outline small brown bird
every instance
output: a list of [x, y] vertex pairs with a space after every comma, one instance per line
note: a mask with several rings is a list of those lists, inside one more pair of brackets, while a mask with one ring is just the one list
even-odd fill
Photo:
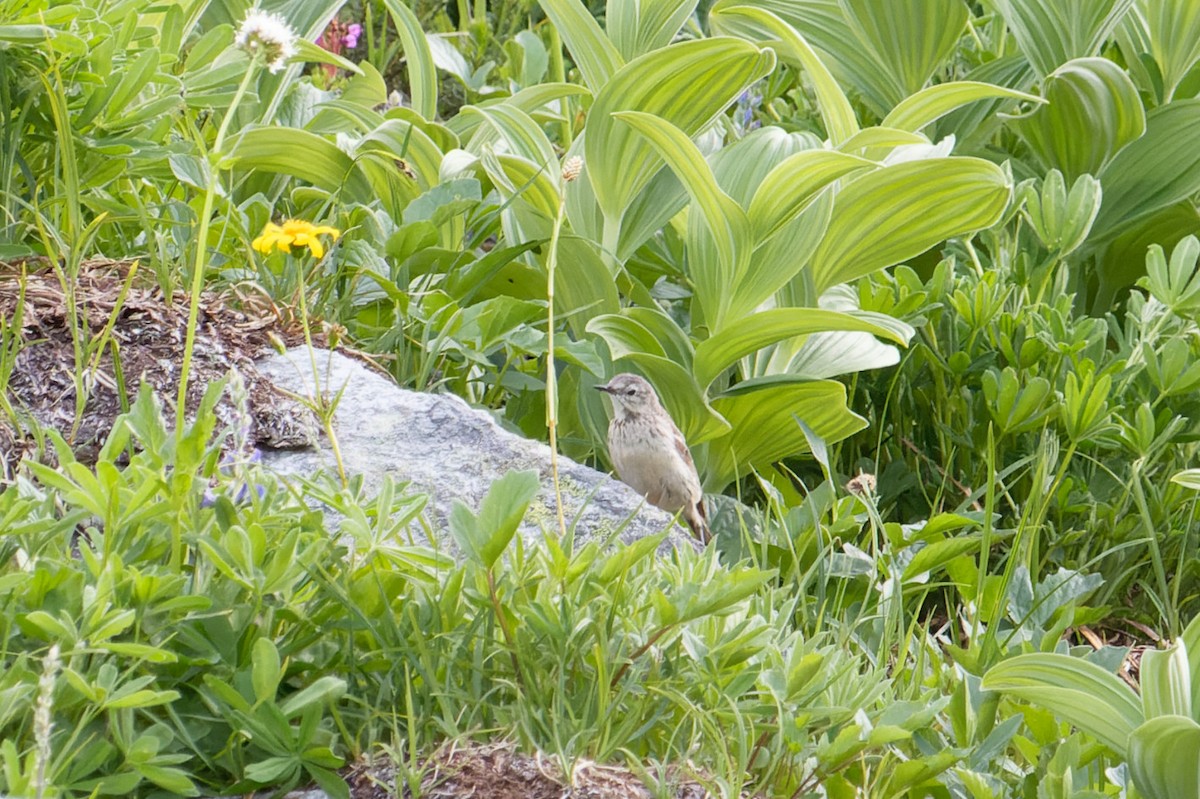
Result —
[[652, 386], [640, 376], [624, 373], [615, 376], [608, 384], [595, 387], [612, 396], [614, 413], [608, 432], [609, 453], [620, 479], [646, 498], [651, 504], [671, 513], [679, 513], [697, 538], [705, 544], [711, 539], [698, 475], [684, 437], [660, 402]]

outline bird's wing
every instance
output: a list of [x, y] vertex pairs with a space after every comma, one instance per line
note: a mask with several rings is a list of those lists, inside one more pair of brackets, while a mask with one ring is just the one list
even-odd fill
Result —
[[694, 462], [686, 442], [682, 434], [678, 428], [672, 425], [673, 441], [676, 450], [686, 464], [694, 470], [695, 469]]

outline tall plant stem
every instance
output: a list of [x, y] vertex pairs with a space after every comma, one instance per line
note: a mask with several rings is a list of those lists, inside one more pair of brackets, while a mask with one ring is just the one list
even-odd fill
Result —
[[198, 309], [207, 259], [208, 247], [207, 241], [219, 177], [219, 163], [229, 125], [252, 80], [258, 71], [259, 59], [254, 57], [242, 80], [231, 104], [220, 125], [209, 157], [210, 169], [196, 236], [196, 247], [190, 291], [189, 309], [183, 356], [180, 372], [176, 412], [176, 441], [181, 440], [185, 426], [187, 392], [198, 319]]
[[557, 436], [558, 406], [557, 378], [555, 354], [555, 327], [556, 323], [554, 291], [559, 239], [565, 210], [565, 185], [564, 192], [560, 199], [558, 211], [553, 223], [547, 259], [547, 367], [546, 390], [546, 416], [551, 456], [551, 467], [556, 509], [560, 535], [565, 538], [567, 532], [559, 477]]

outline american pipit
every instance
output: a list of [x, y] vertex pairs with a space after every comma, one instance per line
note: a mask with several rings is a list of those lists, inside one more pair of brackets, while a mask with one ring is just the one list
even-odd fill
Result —
[[698, 475], [684, 437], [660, 402], [652, 386], [640, 376], [625, 373], [615, 376], [608, 384], [596, 387], [612, 396], [614, 413], [608, 432], [609, 453], [620, 479], [646, 498], [651, 504], [671, 513], [679, 513], [698, 539], [706, 543], [711, 539]]

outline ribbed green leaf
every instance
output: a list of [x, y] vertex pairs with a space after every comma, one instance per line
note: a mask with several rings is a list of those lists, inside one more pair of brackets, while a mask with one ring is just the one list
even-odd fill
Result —
[[443, 155], [441, 148], [422, 130], [408, 122], [397, 119], [387, 119], [365, 135], [356, 146], [356, 153], [382, 152], [395, 159], [403, 160], [417, 175], [422, 189], [428, 189], [439, 183], [439, 169]]
[[818, 291], [912, 258], [948, 238], [986, 228], [1000, 220], [1012, 191], [1004, 172], [994, 164], [975, 158], [943, 158], [897, 164], [860, 176], [838, 194], [828, 231], [812, 260], [813, 278]]
[[825, 150], [809, 150], [794, 154], [772, 169], [759, 186], [750, 204], [748, 213], [753, 230], [755, 242], [761, 242], [777, 232], [809, 205], [819, 192], [831, 183], [847, 175], [878, 166], [873, 162], [840, 152]]
[[[644, 243], [659, 232], [688, 202], [687, 192], [671, 170], [663, 169], [631, 201], [622, 218], [617, 242], [612, 251], [616, 261], [624, 262]], [[593, 191], [586, 160], [580, 178], [566, 185], [567, 213], [573, 231], [598, 242], [603, 240], [605, 223]], [[566, 156], [583, 155], [585, 135], [576, 138]]]
[[932, 75], [955, 50], [968, 19], [968, 8], [962, 0], [842, 0], [841, 4], [848, 24], [875, 59], [878, 66], [876, 81], [885, 89], [889, 108], [923, 88]]
[[556, 27], [589, 89], [594, 93], [598, 93], [612, 77], [625, 63], [616, 48], [600, 27], [585, 5], [578, 0], [538, 0], [547, 16]]
[[1067, 62], [1044, 80], [1043, 94], [1049, 104], [1014, 122], [1015, 129], [1047, 169], [1058, 168], [1071, 183], [1082, 174], [1098, 174], [1107, 162], [1125, 146], [1142, 135], [1146, 126], [1145, 113], [1137, 89], [1124, 70], [1109, 60], [1100, 58], [1082, 58]]
[[1191, 674], [1189, 668], [1189, 654], [1186, 646], [1177, 643], [1166, 650], [1147, 650], [1143, 654], [1140, 666], [1140, 683], [1144, 716], [1148, 719], [1165, 715], [1190, 716], [1192, 707], [1191, 684]]
[[1135, 730], [1130, 738], [1128, 762], [1133, 783], [1139, 794], [1151, 799], [1198, 799], [1200, 795], [1200, 724], [1184, 716], [1162, 716], [1148, 721]]
[[[788, 285], [806, 265], [824, 233], [832, 203], [829, 192], [819, 192], [805, 210], [795, 207], [784, 210], [800, 212], [776, 229], [766, 241], [758, 241], [744, 270], [738, 273], [732, 282], [720, 287], [721, 297], [715, 302], [724, 308], [722, 327], [727, 323], [736, 324], [782, 288]], [[788, 158], [800, 152], [824, 152], [813, 135], [788, 133], [776, 128], [763, 128], [711, 156], [710, 163], [719, 186], [742, 207], [748, 207], [760, 193], [764, 181]], [[686, 237], [689, 274], [720, 274], [719, 258], [702, 214], [689, 214]], [[797, 299], [790, 297], [782, 302], [809, 304], [807, 294], [802, 291]], [[760, 202], [770, 206], [768, 195], [762, 193]], [[784, 185], [782, 192], [792, 188]], [[718, 329], [708, 323], [710, 330]]]
[[257, 170], [288, 175], [304, 180], [329, 192], [347, 191], [350, 197], [362, 202], [370, 202], [373, 190], [370, 183], [348, 155], [324, 138], [303, 130], [273, 127], [252, 129], [239, 136], [231, 157], [235, 169]]
[[437, 110], [437, 92], [438, 78], [431, 51], [420, 22], [411, 9], [400, 0], [381, 0], [384, 6], [392, 16], [407, 63], [412, 106], [426, 120], [434, 120]]
[[[558, 213], [559, 197], [557, 188], [548, 176], [545, 169], [519, 156], [495, 154], [489, 147], [481, 158], [485, 170], [502, 195], [506, 200], [524, 202], [547, 222], [551, 222]], [[517, 239], [543, 238], [542, 231], [534, 232], [527, 230], [525, 235]]]
[[1040, 653], [1016, 656], [997, 665], [985, 674], [982, 685], [985, 690], [1002, 691], [1047, 709], [1104, 743], [1120, 756], [1125, 757], [1130, 735], [1145, 719], [1135, 694], [1115, 675], [1092, 663], [1065, 655]]
[[[878, 62], [858, 38], [848, 23], [839, 0], [755, 0], [740, 0], [738, 7], [759, 9], [775, 15], [796, 31], [801, 32], [805, 41], [831, 58], [825, 64], [839, 80], [853, 87], [874, 113], [882, 117], [892, 105], [881, 85]], [[722, 0], [718, 0], [713, 10], [723, 13]], [[717, 23], [718, 17], [710, 11], [710, 27]], [[830, 138], [837, 142], [841, 140], [827, 127]]]
[[[990, 146], [989, 142], [997, 129], [1008, 124], [1008, 120], [998, 114], [1011, 104], [1003, 98], [972, 103], [951, 112], [937, 124], [938, 136], [955, 135], [956, 147], [962, 152], [977, 152]], [[1028, 91], [1034, 84], [1037, 77], [1033, 68], [1021, 54], [1015, 53], [986, 62], [965, 75], [963, 80], [1000, 86], [1015, 90]]]
[[965, 105], [982, 100], [1004, 98], [1040, 103], [1046, 101], [1025, 92], [976, 81], [956, 81], [936, 85], [921, 90], [901, 101], [882, 121], [881, 126], [916, 132], [945, 115]]
[[813, 381], [795, 382], [784, 379], [768, 382], [749, 381], [712, 400], [712, 407], [732, 425], [732, 432], [708, 442], [704, 450], [705, 473], [702, 478], [707, 491], [719, 491], [738, 478], [767, 467], [781, 458], [798, 455], [808, 451], [808, 444], [797, 417], [828, 443], [839, 441], [865, 427], [867, 422], [847, 408], [845, 386], [835, 381]]
[[1093, 226], [1092, 240], [1107, 239], [1120, 233], [1134, 222], [1195, 194], [1200, 188], [1200, 149], [1195, 146], [1191, 136], [1200, 128], [1200, 100], [1176, 101], [1147, 114], [1145, 134], [1117, 154], [1099, 176], [1103, 189], [1103, 200], [1100, 212]]
[[[573, 84], [561, 83], [544, 83], [524, 89], [511, 96], [499, 101], [479, 103], [480, 107], [490, 107], [501, 104], [518, 109], [532, 116], [547, 106], [564, 98], [591, 95], [587, 88]], [[459, 113], [446, 121], [446, 126], [460, 137], [472, 136], [472, 144], [479, 147], [495, 138], [495, 131], [485, 128], [486, 134], [480, 131], [481, 117]], [[475, 137], [481, 135], [488, 137], [481, 141], [475, 141]]]
[[1200, 724], [1200, 615], [1196, 615], [1184, 630], [1179, 639], [1189, 654], [1190, 680], [1192, 702], [1191, 717]]
[[741, 358], [778, 341], [819, 332], [836, 330], [865, 332], [892, 340], [900, 344], [906, 344], [908, 339], [897, 327], [898, 321], [882, 315], [851, 314], [814, 308], [779, 308], [759, 312], [749, 316], [735, 325], [711, 336], [696, 346], [694, 372], [700, 386], [706, 388], [725, 370]]
[[[498, 104], [484, 107], [469, 106], [462, 109], [461, 115], [479, 116], [486, 120], [489, 124], [508, 145], [508, 152], [532, 162], [545, 172], [552, 185], [557, 186], [560, 180], [561, 170], [552, 145], [540, 126], [522, 110], [506, 104]], [[473, 138], [472, 145], [477, 142]]]
[[1039, 73], [1044, 77], [1072, 59], [1096, 55], [1099, 49], [1133, 4], [1134, 0], [1056, 0], [1050, 3], [1043, 0], [994, 0], [994, 4], [1007, 22], [1026, 57]]
[[566, 319], [577, 336], [582, 335], [591, 319], [601, 315], [617, 313], [620, 309], [620, 300], [616, 285], [615, 277], [599, 254], [594, 243], [575, 236], [564, 236], [560, 238], [555, 287], [556, 308], [561, 317]]
[[930, 144], [929, 139], [922, 134], [890, 127], [872, 126], [860, 131], [839, 145], [838, 150], [845, 153], [854, 153], [866, 151], [877, 151], [884, 148], [888, 150], [900, 146], [915, 144]]
[[1164, 89], [1163, 102], [1170, 102], [1178, 85], [1200, 59], [1200, 4], [1190, 0], [1143, 0], [1138, 5], [1137, 12], [1144, 13], [1151, 48], [1150, 52], [1159, 69]]
[[835, 145], [844, 141], [859, 130], [858, 122], [845, 94], [824, 63], [797, 29], [766, 2], [747, 3], [743, 0], [720, 0], [711, 8], [709, 17], [710, 25], [715, 31], [744, 37], [757, 41], [769, 41], [778, 49], [781, 58], [802, 68], [812, 82], [827, 135]]
[[654, 114], [691, 136], [701, 131], [751, 83], [768, 73], [774, 65], [773, 53], [737, 39], [717, 38], [679, 43], [638, 58], [619, 70], [598, 94], [587, 121], [584, 149], [592, 190], [606, 220], [619, 220], [634, 197], [661, 168], [663, 161], [646, 138], [614, 117], [617, 112], [632, 110]]
[[749, 221], [743, 209], [718, 186], [711, 169], [695, 144], [679, 129], [652, 115], [638, 112], [620, 112], [613, 115], [646, 137], [688, 190], [694, 207], [703, 215], [720, 257], [716, 270], [692, 270], [692, 278], [696, 285], [697, 297], [714, 327], [719, 327], [723, 314], [723, 306], [733, 282], [744, 270], [752, 248], [752, 235]]
[[689, 17], [695, 10], [699, 0], [608, 0], [606, 22], [608, 36], [622, 57], [628, 61], [669, 44]]

